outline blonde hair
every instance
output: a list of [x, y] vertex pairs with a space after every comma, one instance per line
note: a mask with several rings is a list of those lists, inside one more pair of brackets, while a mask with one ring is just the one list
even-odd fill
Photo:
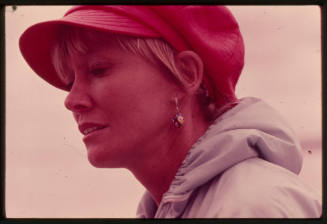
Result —
[[[63, 58], [69, 58], [71, 54], [78, 53], [86, 53], [88, 49], [86, 40], [95, 40], [100, 39], [113, 41], [117, 43], [122, 49], [137, 55], [141, 56], [150, 62], [165, 69], [171, 73], [174, 81], [178, 83], [180, 79], [180, 74], [175, 63], [175, 56], [178, 52], [165, 41], [158, 38], [142, 38], [112, 33], [105, 33], [95, 30], [71, 27], [71, 26], [62, 25], [59, 30], [59, 41], [54, 46], [52, 50], [52, 62], [55, 69], [62, 81], [68, 84], [68, 80], [69, 75], [66, 73], [71, 71], [71, 69]], [[208, 95], [208, 92], [202, 84], [197, 93], [199, 101], [204, 110], [203, 109], [205, 116], [209, 122], [216, 117], [214, 114], [215, 108], [214, 103]]]

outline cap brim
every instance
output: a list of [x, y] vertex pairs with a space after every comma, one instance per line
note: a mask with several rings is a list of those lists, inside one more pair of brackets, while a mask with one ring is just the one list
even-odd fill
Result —
[[118, 15], [114, 13], [102, 12], [98, 10], [83, 10], [70, 14], [61, 19], [38, 23], [28, 28], [20, 37], [19, 44], [20, 49], [23, 56], [29, 65], [39, 76], [52, 85], [63, 90], [68, 90], [67, 86], [63, 83], [57, 74], [53, 66], [51, 56], [52, 47], [58, 39], [58, 32], [61, 25], [67, 25], [79, 27], [89, 28], [105, 32], [110, 32], [128, 35], [148, 37], [159, 37], [159, 35], [150, 29], [126, 17]]

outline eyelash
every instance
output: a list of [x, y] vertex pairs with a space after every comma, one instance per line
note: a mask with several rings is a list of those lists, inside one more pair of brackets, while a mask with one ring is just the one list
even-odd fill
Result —
[[96, 76], [100, 76], [105, 73], [105, 72], [107, 69], [108, 68], [98, 67], [100, 68], [95, 68], [90, 70], [90, 72], [91, 74]]
[[[98, 76], [100, 77], [105, 73], [108, 68], [104, 67], [97, 67], [99, 68], [94, 68], [89, 70], [89, 73], [94, 76]], [[67, 87], [69, 90], [70, 91], [73, 85], [74, 81], [70, 83], [67, 86]]]

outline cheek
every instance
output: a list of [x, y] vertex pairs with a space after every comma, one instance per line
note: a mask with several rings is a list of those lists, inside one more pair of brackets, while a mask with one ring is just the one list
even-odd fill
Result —
[[139, 68], [136, 65], [134, 70], [127, 72], [127, 68], [117, 71], [113, 74], [94, 83], [93, 92], [93, 96], [96, 102], [97, 106], [112, 125], [114, 126], [118, 136], [123, 133], [135, 136], [142, 132], [147, 132], [155, 129], [159, 127], [169, 126], [171, 120], [175, 113], [175, 103], [171, 100], [174, 90], [172, 84], [165, 79], [162, 74], [155, 70], [147, 68]]
[[112, 79], [98, 84], [94, 90], [96, 103], [108, 114], [117, 118], [123, 117], [127, 120], [132, 119], [142, 118], [145, 116], [159, 114], [165, 111], [167, 107], [169, 103], [169, 99], [171, 94], [167, 94], [168, 87], [163, 87], [162, 83], [158, 83], [150, 79], [133, 79], [123, 80], [123, 76], [121, 81]]
[[129, 126], [134, 125], [138, 128], [141, 128], [147, 126], [151, 126], [159, 122], [162, 118], [166, 116], [168, 110], [167, 107], [166, 99], [161, 99], [154, 96], [148, 95], [143, 95], [132, 94], [126, 92], [119, 97], [111, 98], [106, 103], [106, 111], [110, 111], [113, 119], [123, 125]]

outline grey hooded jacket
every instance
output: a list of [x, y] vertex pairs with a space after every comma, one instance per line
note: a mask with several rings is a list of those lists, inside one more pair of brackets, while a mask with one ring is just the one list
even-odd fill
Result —
[[253, 98], [243, 98], [239, 104], [219, 117], [208, 129], [202, 137], [192, 146], [177, 173], [168, 191], [163, 195], [161, 202], [158, 207], [149, 192], [145, 192], [137, 210], [137, 217], [142, 218], [286, 218], [312, 218], [321, 216], [321, 197], [314, 190], [307, 186], [297, 175], [301, 171], [302, 162], [301, 147], [294, 133], [276, 111], [259, 99]]

